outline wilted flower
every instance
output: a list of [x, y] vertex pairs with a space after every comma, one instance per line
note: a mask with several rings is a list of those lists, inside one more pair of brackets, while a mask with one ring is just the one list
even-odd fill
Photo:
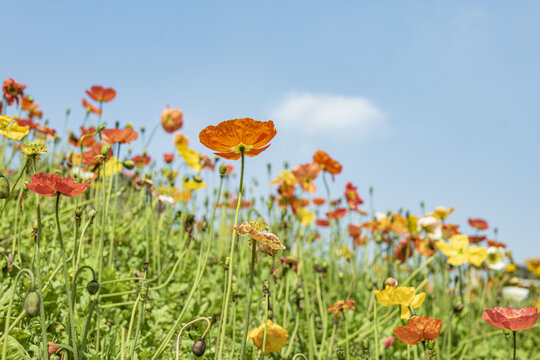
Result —
[[21, 145], [20, 148], [21, 152], [25, 155], [29, 157], [35, 156], [39, 155], [48, 151], [48, 149], [46, 145], [35, 142], [29, 142], [31, 143]]
[[[273, 323], [269, 318], [266, 325], [267, 329], [266, 334], [265, 350], [265, 354], [278, 351], [286, 345], [288, 338], [288, 334], [286, 330], [277, 324]], [[261, 350], [263, 349], [263, 342], [264, 338], [265, 324], [263, 323], [258, 327], [250, 331], [247, 336], [247, 340], [251, 339], [257, 348]]]
[[[263, 232], [254, 227], [255, 223], [250, 224], [246, 222], [242, 224], [234, 227], [234, 228], [239, 235], [249, 235], [256, 243], [257, 249], [265, 253], [270, 256], [274, 256], [278, 250], [283, 250], [287, 248], [281, 243], [279, 239], [275, 234]], [[254, 246], [253, 242], [251, 246]]]

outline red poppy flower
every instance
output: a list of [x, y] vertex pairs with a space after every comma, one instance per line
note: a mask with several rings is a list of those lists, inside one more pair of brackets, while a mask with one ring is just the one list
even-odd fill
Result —
[[[89, 150], [82, 152], [82, 163], [89, 166], [93, 166], [101, 163], [101, 159], [102, 151], [104, 144], [100, 143], [95, 143]], [[105, 161], [109, 160], [113, 153], [112, 149], [110, 147], [105, 160]]]
[[30, 130], [35, 129], [38, 124], [31, 119], [21, 119], [17, 121], [20, 127], [21, 126], [28, 126]]
[[234, 170], [234, 166], [229, 164], [228, 165], [227, 163], [226, 168], [225, 174], [228, 175], [232, 174]]
[[139, 167], [143, 167], [149, 165], [151, 161], [151, 157], [146, 155], [137, 155], [133, 157], [132, 160], [135, 164], [135, 166]]
[[352, 210], [358, 211], [358, 205], [360, 205], [364, 203], [363, 199], [358, 195], [357, 191], [357, 187], [355, 186], [350, 182], [349, 181], [346, 185], [345, 192], [345, 197], [349, 206], [349, 209]]
[[273, 139], [277, 132], [272, 121], [257, 121], [250, 118], [243, 118], [224, 121], [215, 126], [208, 126], [200, 132], [199, 137], [201, 143], [212, 150], [217, 151], [215, 154], [221, 157], [231, 160], [237, 160], [241, 158], [242, 151], [247, 156], [253, 157], [259, 154], [270, 146], [269, 142]]
[[23, 92], [26, 87], [26, 85], [16, 82], [13, 78], [9, 78], [3, 82], [3, 93], [8, 105], [13, 105], [14, 101], [18, 104], [23, 95]]
[[497, 307], [485, 310], [481, 317], [491, 325], [500, 329], [505, 329], [514, 331], [532, 328], [536, 322], [539, 315], [539, 309], [536, 307], [528, 307], [516, 310], [508, 307]]
[[483, 235], [470, 235], [468, 236], [469, 240], [469, 243], [473, 244], [477, 244], [487, 239], [487, 236]]
[[116, 97], [116, 91], [112, 88], [105, 88], [102, 86], [92, 86], [90, 90], [86, 90], [86, 94], [91, 98], [96, 101], [101, 102], [108, 102], [112, 100]]
[[326, 214], [329, 220], [336, 219], [336, 220], [339, 219], [343, 218], [346, 214], [347, 213], [347, 209], [345, 208], [338, 208], [334, 210], [333, 211]]
[[171, 163], [174, 159], [174, 153], [165, 153], [164, 155], [163, 153], [163, 158], [166, 163]]
[[396, 259], [400, 261], [402, 264], [413, 255], [413, 240], [409, 238], [405, 237], [399, 241], [394, 250], [394, 254]]
[[280, 263], [282, 264], [286, 264], [294, 268], [295, 273], [298, 273], [298, 261], [291, 258], [280, 257]]
[[475, 228], [479, 230], [486, 230], [489, 228], [489, 224], [485, 220], [477, 218], [478, 219], [469, 218], [468, 221], [471, 227]]
[[127, 127], [124, 129], [113, 128], [109, 129], [104, 129], [102, 132], [102, 139], [106, 142], [110, 144], [119, 143], [125, 144], [126, 143], [130, 143], [138, 138], [138, 134], [132, 127]]
[[487, 242], [489, 247], [493, 247], [506, 248], [507, 246], [507, 245], [501, 242], [496, 241], [492, 240], [488, 240]]
[[399, 326], [394, 329], [394, 335], [403, 342], [410, 345], [416, 345], [422, 341], [435, 340], [438, 338], [443, 324], [440, 319], [433, 319], [427, 316], [421, 315], [419, 316], [415, 316], [409, 319], [407, 326]]
[[205, 155], [202, 155], [201, 153], [200, 160], [202, 165], [202, 169], [208, 168], [209, 169], [212, 171], [214, 171], [215, 167], [215, 162], [212, 161], [212, 159]]
[[168, 104], [161, 114], [161, 122], [163, 127], [166, 132], [171, 133], [181, 128], [183, 124], [183, 112], [179, 109], [171, 109]]
[[87, 100], [83, 98], [82, 100], [82, 104], [84, 108], [85, 108], [87, 112], [91, 112], [97, 115], [101, 115], [103, 112], [102, 110], [98, 108], [86, 101]]
[[314, 198], [312, 201], [314, 205], [319, 206], [323, 205], [324, 203], [325, 205], [326, 200], [322, 198]]
[[[81, 137], [78, 137], [72, 133], [70, 133], [68, 140], [68, 142], [74, 146], [79, 147], [80, 147], [81, 143], [81, 140], [84, 135], [93, 134], [97, 130], [93, 127], [86, 128], [82, 126], [80, 126], [81, 133]], [[83, 147], [87, 147], [85, 148], [92, 147], [96, 142], [95, 137], [93, 136], [85, 136], [83, 140], [82, 141]]]
[[326, 227], [329, 226], [329, 221], [326, 219], [317, 219], [316, 222], [317, 225], [322, 227]]
[[334, 175], [341, 173], [342, 169], [342, 165], [338, 162], [332, 158], [325, 152], [319, 149], [313, 156], [313, 160], [321, 166], [323, 170], [328, 172]]
[[87, 190], [91, 182], [85, 183], [78, 183], [74, 181], [74, 179], [68, 177], [62, 178], [55, 174], [38, 173], [32, 176], [32, 183], [25, 183], [26, 187], [30, 190], [40, 195], [48, 197], [53, 197], [59, 194], [70, 197], [73, 197], [81, 194]]

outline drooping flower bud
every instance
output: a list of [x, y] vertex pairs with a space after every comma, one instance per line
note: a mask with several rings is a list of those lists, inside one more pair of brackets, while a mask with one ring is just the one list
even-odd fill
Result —
[[10, 187], [8, 179], [3, 175], [0, 175], [0, 199], [6, 199], [9, 197], [10, 193]]
[[33, 317], [37, 315], [39, 311], [41, 300], [39, 294], [35, 291], [29, 291], [26, 295], [23, 306], [26, 313], [29, 317]]
[[126, 160], [122, 163], [125, 168], [129, 170], [133, 169], [135, 166], [135, 164], [133, 160]]
[[393, 287], [397, 287], [398, 285], [398, 281], [396, 279], [389, 277], [385, 279], [384, 283], [384, 287], [388, 286]]
[[95, 295], [99, 290], [100, 289], [100, 285], [98, 281], [94, 280], [91, 280], [87, 285], [87, 290], [91, 295]]
[[192, 351], [195, 356], [200, 357], [205, 354], [206, 348], [206, 343], [204, 339], [198, 339], [194, 344], [192, 348]]

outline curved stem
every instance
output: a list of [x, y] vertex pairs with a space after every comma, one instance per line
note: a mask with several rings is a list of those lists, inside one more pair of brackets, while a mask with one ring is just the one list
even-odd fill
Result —
[[193, 320], [184, 325], [181, 329], [177, 337], [176, 344], [176, 360], [179, 360], [179, 354], [180, 342], [181, 336], [184, 330], [189, 326], [199, 321], [206, 321], [207, 323], [207, 327], [201, 337], [201, 340], [205, 340], [204, 339], [208, 332], [211, 326], [211, 323], [208, 317], [200, 317], [198, 318]]
[[25, 273], [30, 277], [31, 281], [31, 289], [34, 290], [34, 276], [31, 270], [27, 268], [22, 268], [17, 274], [14, 281], [12, 294], [11, 294], [7, 311], [5, 323], [4, 336], [4, 340], [2, 352], [2, 360], [6, 360], [7, 350], [7, 346], [9, 331], [9, 324], [11, 315], [11, 311], [14, 297], [19, 280], [21, 275]]

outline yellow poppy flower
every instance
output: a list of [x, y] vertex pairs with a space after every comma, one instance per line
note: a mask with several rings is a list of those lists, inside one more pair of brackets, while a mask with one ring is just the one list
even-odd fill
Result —
[[315, 214], [312, 212], [304, 208], [301, 208], [298, 213], [300, 217], [301, 224], [306, 225], [306, 226], [309, 225], [315, 221]]
[[29, 132], [29, 128], [26, 126], [19, 126], [17, 122], [12, 118], [10, 116], [0, 115], [0, 134], [13, 140], [19, 141], [23, 139]]
[[341, 256], [347, 260], [348, 260], [352, 257], [353, 253], [348, 247], [347, 245], [342, 245], [340, 248], [340, 252]]
[[[105, 176], [111, 176], [119, 173], [122, 171], [123, 165], [116, 157], [111, 157], [105, 164]], [[103, 176], [103, 172], [104, 171], [100, 170], [100, 176]]]
[[189, 166], [194, 170], [198, 172], [200, 172], [202, 169], [201, 159], [201, 155], [197, 152], [193, 150], [186, 147], [185, 148], [179, 147], [177, 147], [178, 153], [184, 160], [188, 166]]
[[438, 206], [433, 213], [425, 215], [427, 216], [431, 216], [439, 220], [443, 220], [447, 218], [454, 210], [454, 207], [452, 207], [448, 210], [443, 206]]
[[270, 182], [270, 185], [279, 184], [277, 183], [282, 183], [288, 186], [296, 186], [298, 183], [296, 178], [292, 172], [293, 171], [286, 170], [282, 170], [278, 176], [277, 178]]
[[20, 148], [21, 152], [25, 155], [29, 157], [36, 156], [43, 153], [46, 153], [48, 150], [47, 146], [36, 142], [29, 142], [31, 143], [21, 145]]
[[[267, 322], [267, 328], [265, 348], [265, 355], [266, 355], [272, 352], [277, 352], [287, 344], [288, 337], [288, 333], [284, 328], [268, 319]], [[247, 336], [248, 341], [250, 338], [258, 349], [263, 350], [263, 343], [265, 327], [264, 323], [258, 327], [250, 331]]]
[[525, 261], [528, 269], [531, 273], [537, 276], [540, 276], [540, 259], [538, 258], [531, 258], [533, 259], [528, 259]]
[[480, 266], [483, 263], [487, 256], [487, 249], [479, 246], [469, 246], [469, 240], [467, 236], [460, 234], [458, 234], [451, 237], [448, 243], [444, 241], [437, 241], [436, 243], [437, 247], [442, 253], [448, 257], [447, 262], [451, 265], [458, 266], [468, 262], [476, 266]]
[[376, 296], [379, 303], [384, 306], [388, 306], [401, 305], [401, 319], [410, 319], [410, 311], [409, 307], [414, 308], [419, 308], [424, 302], [426, 295], [424, 292], [415, 295], [415, 287], [408, 287], [400, 286], [398, 287], [386, 286], [384, 290], [374, 290]]
[[183, 181], [183, 186], [185, 190], [194, 191], [205, 188], [207, 186], [206, 183], [194, 179], [190, 179], [184, 178]]

